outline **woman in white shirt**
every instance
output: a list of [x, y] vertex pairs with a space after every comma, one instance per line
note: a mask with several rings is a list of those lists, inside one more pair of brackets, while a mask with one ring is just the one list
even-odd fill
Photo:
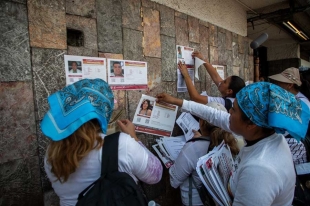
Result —
[[[224, 105], [227, 110], [229, 110], [236, 95], [244, 86], [245, 88], [245, 83], [243, 79], [238, 76], [233, 75], [226, 78], [227, 79], [222, 79], [214, 67], [205, 59], [203, 57], [199, 52], [196, 51], [191, 55], [205, 61], [204, 65], [211, 78], [218, 88], [219, 92], [220, 92], [222, 97], [213, 97], [199, 94], [192, 82], [191, 78], [188, 72], [187, 66], [181, 62], [178, 63], [178, 67], [183, 76], [185, 82], [190, 96], [191, 100], [199, 103], [206, 104], [209, 102], [217, 102]], [[224, 101], [230, 101], [229, 105]]]
[[[196, 133], [196, 135], [193, 140], [185, 144], [177, 158], [174, 164], [170, 167], [169, 171], [170, 177], [170, 182], [171, 186], [175, 188], [180, 187], [182, 202], [186, 206], [190, 205], [190, 200], [193, 206], [203, 205], [198, 192], [195, 186], [201, 187], [202, 183], [196, 171], [197, 159], [204, 155], [214, 147], [221, 143], [223, 140], [230, 146], [232, 154], [236, 156], [239, 151], [237, 146], [237, 142], [232, 134], [225, 131], [203, 120], [199, 120], [201, 134], [202, 135]], [[215, 102], [211, 102], [206, 105], [218, 110], [228, 112], [223, 105]], [[192, 179], [197, 184], [192, 184], [192, 199], [189, 198], [190, 188], [190, 183], [189, 178], [191, 175]], [[195, 137], [199, 137], [202, 136], [206, 137], [210, 137], [210, 141], [206, 141], [200, 140], [194, 141]]]
[[[101, 167], [102, 148], [109, 120], [113, 111], [114, 101], [113, 93], [107, 83], [100, 79], [92, 79], [94, 80], [83, 79], [56, 92], [48, 98], [50, 109], [44, 117], [41, 123], [41, 128], [43, 133], [52, 140], [47, 150], [44, 165], [47, 175], [51, 182], [56, 194], [60, 197], [60, 206], [71, 206], [76, 205], [78, 196], [82, 191], [100, 177]], [[153, 155], [141, 142], [137, 137], [135, 133], [135, 126], [128, 120], [123, 120], [117, 122], [124, 133], [120, 133], [118, 147], [118, 171], [127, 173], [137, 182], [140, 180], [149, 184], [154, 184], [160, 181], [162, 174], [162, 166], [158, 158]]]
[[232, 131], [237, 134], [243, 136], [247, 143], [241, 150], [235, 160], [234, 170], [229, 182], [228, 189], [233, 199], [232, 206], [241, 205], [253, 206], [261, 205], [288, 206], [292, 204], [294, 194], [295, 182], [295, 173], [292, 158], [289, 147], [281, 133], [287, 131], [295, 138], [299, 140], [305, 136], [310, 116], [310, 111], [306, 104], [296, 99], [292, 94], [273, 84], [260, 82], [249, 85], [238, 92], [232, 108], [230, 110], [230, 114], [216, 110], [205, 105], [172, 97], [166, 94], [157, 94], [157, 101], [161, 101], [182, 106], [182, 109], [228, 131]]

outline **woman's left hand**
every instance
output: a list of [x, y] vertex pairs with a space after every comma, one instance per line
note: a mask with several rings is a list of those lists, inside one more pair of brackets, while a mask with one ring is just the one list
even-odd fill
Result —
[[136, 135], [135, 129], [135, 125], [130, 121], [127, 119], [123, 119], [125, 120], [118, 120], [117, 122], [122, 132], [129, 134], [129, 135], [137, 141], [139, 141], [139, 140]]
[[180, 71], [184, 78], [185, 77], [189, 77], [189, 75], [188, 70], [186, 65], [180, 61], [179, 60], [178, 67]]

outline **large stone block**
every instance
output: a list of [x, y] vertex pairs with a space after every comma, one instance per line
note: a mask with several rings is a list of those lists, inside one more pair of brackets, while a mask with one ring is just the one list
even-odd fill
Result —
[[143, 29], [144, 33], [143, 44], [143, 52], [145, 56], [154, 57], [161, 57], [161, 49], [160, 32], [160, 28], [159, 11], [148, 8], [143, 8], [143, 25], [144, 25]]
[[124, 35], [123, 33], [124, 39], [124, 59], [130, 60], [143, 61], [144, 61], [143, 52], [142, 41], [143, 37], [142, 36], [142, 32], [125, 28], [123, 29]]
[[162, 72], [161, 59], [157, 58], [154, 58], [146, 57], [146, 61], [148, 62], [148, 88], [151, 92], [152, 91], [156, 88], [160, 86], [161, 82]]
[[160, 5], [160, 20], [161, 34], [173, 37], [175, 37], [175, 29], [174, 10], [166, 6], [162, 5]]
[[141, 1], [139, 0], [123, 0], [122, 3], [123, 12], [122, 19], [122, 23], [124, 28], [127, 28], [136, 30], [143, 31], [141, 13]]
[[40, 173], [38, 157], [34, 156], [28, 158], [16, 160], [0, 164], [0, 181], [1, 185], [0, 189], [1, 199], [1, 205], [26, 205], [39, 206], [43, 205], [43, 196], [40, 184]]
[[196, 52], [197, 51], [198, 51], [202, 50], [200, 48], [200, 44], [198, 43], [189, 42], [189, 47], [194, 48]]
[[209, 42], [210, 46], [212, 46], [217, 47], [218, 41], [218, 31], [217, 26], [213, 25], [214, 24], [209, 24]]
[[83, 47], [68, 46], [68, 50], [67, 51], [68, 55], [85, 56], [97, 57], [98, 55], [98, 51], [93, 49], [90, 49]]
[[183, 19], [179, 17], [175, 17], [175, 21], [176, 37], [176, 44], [179, 45], [185, 46], [189, 46], [188, 25], [186, 19]]
[[238, 41], [239, 49], [239, 53], [243, 54], [244, 52], [245, 54], [245, 48], [244, 39], [246, 38], [240, 35], [238, 35]]
[[41, 130], [40, 125], [40, 121], [38, 121], [36, 122], [37, 126], [37, 132], [39, 148], [39, 168], [41, 179], [41, 184], [42, 190], [44, 193], [48, 191], [52, 190], [52, 188], [50, 180], [49, 180], [45, 171], [44, 164], [44, 160], [46, 153], [47, 148], [51, 141], [51, 140], [44, 135]]
[[221, 32], [218, 32], [218, 63], [221, 65], [226, 65], [226, 60], [225, 56], [226, 58], [225, 52], [226, 54], [226, 34]]
[[228, 50], [232, 50], [232, 32], [228, 31], [226, 31], [225, 35], [226, 33], [226, 49]]
[[238, 66], [239, 68], [240, 64], [239, 51], [238, 53], [239, 49], [238, 51], [239, 45], [235, 42], [233, 42], [233, 51], [232, 49], [233, 53], [233, 64], [234, 66]]
[[48, 1], [46, 0], [28, 0], [27, 4], [28, 8], [29, 29], [30, 43], [31, 47], [51, 48], [58, 49], [66, 49], [67, 45], [66, 30], [65, 7], [63, 0]]
[[37, 143], [35, 119], [33, 97], [32, 82], [10, 82], [6, 83], [0, 83], [0, 114], [0, 154], [0, 164], [5, 162], [12, 161], [16, 159], [25, 158], [32, 156], [37, 155]]
[[96, 0], [73, 0], [75, 1], [70, 0], [66, 0], [66, 13], [75, 15], [82, 16], [90, 18], [96, 18]]
[[122, 0], [96, 0], [97, 13], [98, 45], [98, 50], [102, 52], [117, 53], [123, 53], [122, 34]]
[[218, 62], [218, 51], [216, 47], [210, 46], [210, 63], [212, 64], [216, 64], [217, 66]]
[[32, 77], [31, 72], [30, 49], [29, 46], [28, 23], [27, 18], [27, 10], [26, 5], [10, 2], [0, 1], [0, 65], [0, 82], [9, 81], [20, 81], [31, 80]]
[[73, 29], [77, 30], [82, 31], [84, 38], [84, 43], [83, 48], [93, 51], [90, 53], [96, 53], [98, 52], [97, 47], [97, 33], [96, 20], [94, 19], [88, 18], [72, 15], [66, 15], [66, 22], [67, 28]]
[[200, 37], [199, 32], [199, 20], [196, 18], [189, 16], [188, 19], [189, 38], [190, 43], [191, 42], [200, 43], [199, 38]]
[[200, 51], [203, 56], [208, 60], [209, 60], [209, 28], [206, 27], [202, 25], [200, 25], [199, 34], [200, 32]]
[[161, 34], [162, 52], [162, 81], [176, 81], [176, 76], [177, 78], [176, 72], [177, 68], [176, 57], [176, 51], [175, 38], [162, 35]]
[[177, 17], [187, 20], [187, 18], [188, 16], [184, 13], [177, 11], [175, 11], [175, 17]]
[[116, 59], [123, 59], [123, 54], [119, 54], [107, 53], [100, 53], [99, 51], [99, 57], [105, 58]]
[[59, 203], [59, 198], [55, 192], [53, 191], [55, 190], [49, 190], [51, 191], [44, 192], [44, 205], [49, 206], [57, 206], [61, 205]]
[[199, 24], [205, 26], [205, 27], [209, 27], [209, 23], [205, 21], [199, 19]]
[[49, 108], [47, 100], [47, 97], [58, 90], [64, 87], [66, 83], [65, 78], [65, 73], [64, 56], [67, 52], [63, 50], [43, 49], [37, 48], [32, 48], [32, 61], [34, 82], [35, 100], [36, 120], [41, 120], [46, 112], [47, 112]]
[[157, 10], [158, 10], [158, 9], [160, 6], [161, 5], [150, 0], [142, 0], [141, 2], [143, 7], [151, 8]]

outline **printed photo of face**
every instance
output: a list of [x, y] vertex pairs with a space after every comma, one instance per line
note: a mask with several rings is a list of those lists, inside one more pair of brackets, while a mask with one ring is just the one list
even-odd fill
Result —
[[113, 65], [113, 70], [114, 76], [123, 76], [121, 62], [114, 62]]

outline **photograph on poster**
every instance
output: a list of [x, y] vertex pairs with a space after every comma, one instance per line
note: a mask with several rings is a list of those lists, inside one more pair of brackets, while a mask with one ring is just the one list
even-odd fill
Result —
[[124, 77], [124, 76], [123, 63], [124, 65], [123, 61], [111, 61], [110, 68], [110, 77]]
[[142, 94], [137, 106], [133, 121], [136, 127], [136, 131], [139, 132], [161, 136], [171, 136], [174, 126], [178, 107], [175, 105], [165, 103], [161, 103], [155, 102], [156, 98]]
[[93, 57], [80, 56], [68, 55], [64, 55], [65, 70], [66, 78], [66, 84], [68, 85], [78, 81], [85, 78], [90, 79], [94, 79], [99, 78], [105, 80], [103, 81], [107, 81], [106, 73], [106, 60], [105, 58]]
[[81, 61], [68, 61], [69, 68], [67, 69], [69, 69], [69, 73], [82, 73], [82, 70]]

